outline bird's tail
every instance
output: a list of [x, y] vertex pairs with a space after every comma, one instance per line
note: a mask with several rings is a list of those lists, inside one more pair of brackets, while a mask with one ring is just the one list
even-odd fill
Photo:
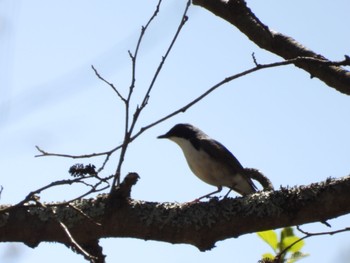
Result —
[[264, 175], [258, 170], [253, 168], [245, 168], [244, 167], [245, 173], [248, 177], [257, 181], [262, 185], [264, 191], [267, 191], [274, 190], [274, 188], [272, 183], [269, 178], [268, 178]]

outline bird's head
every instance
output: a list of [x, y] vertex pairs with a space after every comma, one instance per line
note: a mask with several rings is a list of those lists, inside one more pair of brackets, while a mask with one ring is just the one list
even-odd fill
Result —
[[190, 124], [177, 124], [172, 128], [169, 131], [163, 135], [158, 136], [157, 138], [161, 139], [165, 138], [169, 139], [180, 138], [187, 140], [191, 140], [191, 139], [199, 137], [202, 133], [199, 129], [194, 126]]

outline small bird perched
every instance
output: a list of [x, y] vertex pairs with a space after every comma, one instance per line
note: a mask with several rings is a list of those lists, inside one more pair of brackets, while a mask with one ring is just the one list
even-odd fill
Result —
[[[217, 141], [211, 138], [202, 131], [190, 124], [177, 124], [165, 134], [157, 137], [160, 138], [166, 138], [171, 140], [178, 144], [182, 150], [189, 166], [193, 173], [200, 179], [209, 184], [218, 187], [217, 191], [212, 192], [197, 199], [194, 201], [198, 201], [201, 199], [221, 191], [223, 187], [227, 187], [237, 192], [242, 195], [247, 195], [256, 192], [256, 187], [248, 175], [246, 175], [245, 170], [238, 160], [235, 157], [226, 147]], [[225, 195], [227, 196], [229, 192]]]

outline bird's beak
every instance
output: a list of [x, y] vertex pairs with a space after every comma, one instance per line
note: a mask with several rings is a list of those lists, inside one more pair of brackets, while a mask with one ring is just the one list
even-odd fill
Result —
[[168, 138], [168, 137], [165, 133], [164, 135], [161, 135], [156, 138], [160, 139]]

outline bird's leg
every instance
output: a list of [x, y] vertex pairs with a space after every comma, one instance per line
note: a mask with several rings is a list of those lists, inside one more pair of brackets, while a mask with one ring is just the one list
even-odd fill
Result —
[[226, 199], [232, 190], [231, 188], [230, 188], [226, 195], [225, 194], [224, 199]]
[[218, 189], [215, 191], [208, 194], [202, 196], [188, 203], [194, 203], [198, 202], [202, 199], [210, 196], [214, 194], [218, 193], [222, 191], [222, 186], [218, 186]]

